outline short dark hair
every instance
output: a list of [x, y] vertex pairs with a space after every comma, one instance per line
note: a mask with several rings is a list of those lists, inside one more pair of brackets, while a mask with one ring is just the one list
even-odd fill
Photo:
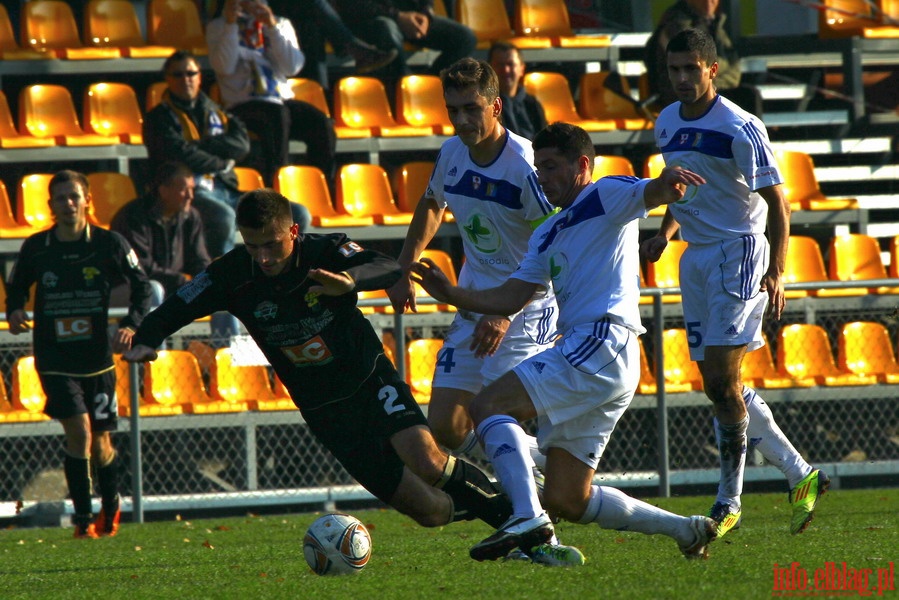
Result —
[[556, 122], [549, 125], [535, 135], [532, 146], [535, 151], [548, 148], [555, 148], [568, 160], [573, 163], [577, 161], [580, 156], [587, 156], [590, 162], [591, 173], [595, 159], [595, 149], [588, 133], [580, 127], [572, 124], [561, 122]]
[[250, 229], [262, 229], [269, 226], [274, 226], [282, 228], [289, 228], [294, 222], [290, 206], [290, 200], [273, 189], [265, 188], [248, 192], [241, 196], [238, 202], [236, 212], [236, 221], [238, 226]]
[[180, 49], [172, 53], [163, 63], [162, 70], [163, 75], [166, 75], [171, 65], [175, 63], [187, 60], [191, 60], [199, 66], [199, 61], [196, 55], [189, 51]]
[[717, 48], [714, 39], [706, 32], [700, 29], [691, 28], [682, 31], [675, 35], [669, 42], [666, 48], [666, 54], [683, 52], [696, 53], [707, 65], [711, 65], [717, 61]]
[[440, 77], [443, 85], [444, 93], [450, 89], [462, 90], [475, 87], [480, 95], [484, 96], [489, 102], [493, 102], [499, 95], [499, 83], [497, 75], [488, 62], [467, 57], [459, 60], [440, 72]]
[[87, 176], [82, 173], [72, 170], [61, 170], [53, 175], [48, 184], [48, 193], [52, 199], [52, 190], [55, 185], [67, 182], [74, 182], [80, 185], [85, 197], [90, 193], [90, 185]]
[[514, 51], [520, 56], [520, 49], [516, 45], [504, 40], [498, 40], [493, 43], [488, 50], [487, 61], [491, 63], [495, 53], [500, 52], [505, 52]]
[[165, 161], [158, 166], [154, 172], [151, 190], [156, 191], [160, 186], [168, 184], [177, 178], [186, 177], [193, 177], [194, 173], [186, 164], [176, 161]]

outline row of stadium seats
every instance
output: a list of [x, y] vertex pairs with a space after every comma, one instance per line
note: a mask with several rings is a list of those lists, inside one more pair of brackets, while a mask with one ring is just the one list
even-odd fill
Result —
[[859, 36], [867, 38], [899, 38], [899, 0], [824, 0], [819, 15], [819, 37], [826, 39]]
[[[845, 234], [831, 237], [826, 268], [819, 243], [811, 237], [795, 235], [790, 235], [785, 270], [783, 279], [785, 283], [796, 283], [837, 281], [862, 283], [867, 280], [899, 278], [899, 236], [894, 236], [890, 242], [890, 263], [888, 268], [884, 265], [878, 240], [866, 234]], [[671, 240], [659, 261], [646, 264], [645, 283], [647, 287], [667, 288], [680, 286], [679, 277], [679, 261], [688, 243], [678, 240]], [[859, 287], [832, 289], [793, 290], [786, 291], [786, 298], [855, 296], [871, 294], [899, 294], [899, 287]], [[667, 303], [681, 302], [680, 295], [667, 295], [662, 300]]]

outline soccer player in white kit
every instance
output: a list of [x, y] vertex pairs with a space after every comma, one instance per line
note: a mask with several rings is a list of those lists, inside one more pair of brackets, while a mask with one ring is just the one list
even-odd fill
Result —
[[[607, 177], [591, 184], [595, 152], [588, 133], [572, 124], [554, 123], [536, 135], [533, 144], [539, 181], [549, 201], [562, 209], [536, 230], [519, 269], [498, 287], [476, 290], [452, 286], [428, 258], [411, 267], [415, 277], [433, 297], [471, 311], [510, 314], [520, 311], [534, 296], [554, 289], [560, 312], [558, 322], [562, 338], [555, 346], [527, 359], [481, 391], [469, 407], [480, 439], [514, 508], [513, 517], [489, 537], [472, 547], [469, 554], [476, 560], [494, 560], [519, 546], [524, 552], [559, 552], [558, 563], [573, 565], [570, 548], [540, 546], [554, 533], [551, 516], [585, 524], [594, 522], [603, 528], [665, 534], [675, 539], [687, 559], [705, 557], [716, 530], [715, 521], [705, 516], [682, 517], [635, 499], [614, 488], [591, 484], [599, 460], [615, 425], [632, 400], [640, 377], [638, 336], [644, 332], [639, 315], [639, 251], [637, 219], [656, 206], [678, 200], [687, 184], [699, 185], [705, 180], [691, 171], [668, 167], [659, 178]], [[539, 450], [546, 453], [544, 511], [535, 492], [527, 440], [519, 421], [537, 417]]]
[[[500, 284], [518, 267], [534, 229], [554, 211], [539, 187], [533, 165], [533, 151], [529, 141], [506, 130], [499, 121], [502, 109], [497, 75], [487, 62], [466, 58], [453, 64], [441, 74], [448, 113], [457, 134], [442, 145], [429, 185], [417, 207], [398, 261], [407, 275], [387, 291], [395, 310], [415, 309], [415, 295], [407, 268], [418, 259], [436, 233], [446, 209], [450, 210], [459, 226], [466, 260], [459, 277], [460, 285], [474, 289], [487, 289]], [[469, 400], [486, 384], [553, 342], [557, 308], [551, 294], [533, 302], [516, 315], [476, 314], [469, 311], [458, 311], [437, 357], [428, 414], [429, 424], [437, 441], [455, 453], [483, 458], [468, 412]]]
[[812, 519], [816, 503], [829, 484], [827, 475], [808, 464], [779, 429], [767, 404], [740, 379], [741, 366], [745, 353], [763, 346], [762, 319], [766, 309], [778, 320], [785, 305], [783, 279], [789, 233], [790, 210], [781, 188], [782, 180], [762, 121], [716, 93], [714, 79], [717, 71], [716, 44], [706, 33], [691, 28], [673, 37], [667, 48], [668, 72], [679, 101], [663, 109], [655, 124], [655, 138], [667, 165], [698, 171], [708, 179], [705, 186], [688, 188], [682, 200], [669, 206], [657, 235], [643, 242], [642, 251], [647, 260], [655, 262], [679, 227], [688, 246], [679, 264], [684, 317], [692, 359], [698, 362], [706, 394], [713, 401], [721, 467], [718, 495], [709, 515], [719, 523], [719, 538], [739, 523], [747, 441], [753, 442], [767, 460], [782, 470], [789, 481], [792, 508], [791, 533], [801, 533]]

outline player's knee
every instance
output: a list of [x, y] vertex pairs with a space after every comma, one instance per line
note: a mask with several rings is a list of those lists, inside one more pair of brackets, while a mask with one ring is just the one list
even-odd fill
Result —
[[543, 503], [544, 507], [550, 515], [572, 522], [577, 522], [585, 512], [586, 508], [586, 504], [583, 499], [572, 497], [561, 490], [545, 489]]
[[716, 404], [728, 405], [733, 403], [742, 402], [742, 384], [740, 381], [724, 375], [713, 374], [704, 377], [703, 382], [704, 388], [707, 396]]

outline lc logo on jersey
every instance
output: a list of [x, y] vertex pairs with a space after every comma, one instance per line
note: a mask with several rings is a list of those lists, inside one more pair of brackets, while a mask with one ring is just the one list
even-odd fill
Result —
[[316, 336], [303, 344], [294, 346], [285, 347], [281, 347], [281, 350], [294, 365], [299, 367], [312, 366], [321, 366], [332, 361], [334, 357], [320, 336]]
[[467, 237], [477, 250], [483, 253], [490, 254], [497, 252], [501, 246], [501, 239], [497, 232], [495, 224], [485, 215], [474, 213], [469, 218], [467, 222], [463, 225], [463, 229]]
[[344, 257], [350, 257], [354, 255], [359, 252], [363, 252], [363, 248], [355, 242], [351, 241], [340, 246], [339, 251]]
[[57, 340], [61, 342], [65, 342], [82, 340], [91, 338], [92, 332], [92, 323], [90, 319], [82, 317], [71, 317], [69, 318], [59, 318], [54, 320], [54, 328]]

